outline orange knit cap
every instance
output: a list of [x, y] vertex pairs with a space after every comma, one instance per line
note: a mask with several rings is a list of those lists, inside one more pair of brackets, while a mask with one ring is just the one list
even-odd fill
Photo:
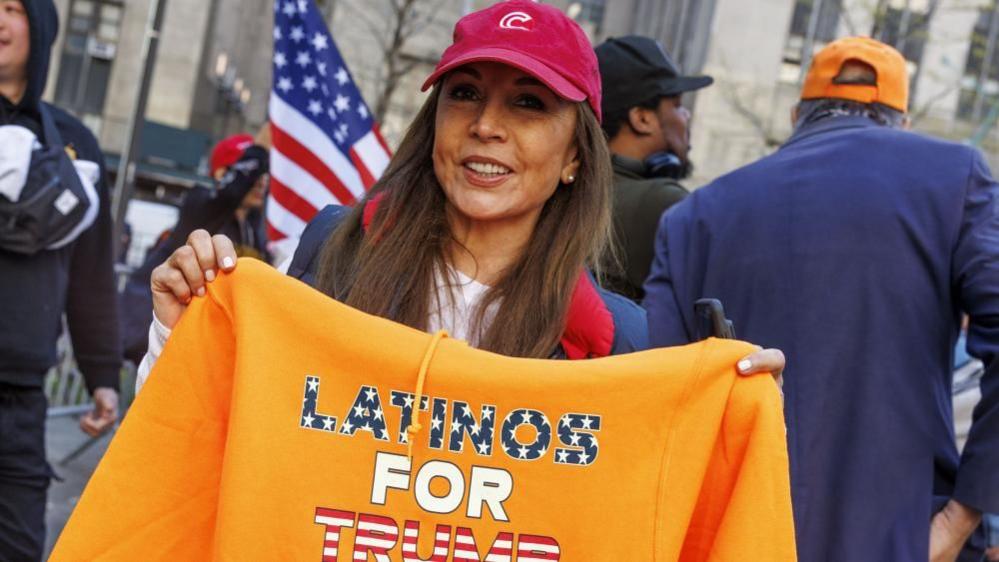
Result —
[[[837, 40], [827, 45], [815, 55], [805, 80], [801, 96], [802, 100], [825, 98], [845, 99], [862, 103], [879, 103], [902, 112], [907, 112], [909, 83], [906, 61], [896, 49], [879, 41], [865, 37], [850, 37]], [[849, 84], [835, 81], [845, 63], [849, 61], [859, 61], [872, 67], [877, 75], [876, 84]]]

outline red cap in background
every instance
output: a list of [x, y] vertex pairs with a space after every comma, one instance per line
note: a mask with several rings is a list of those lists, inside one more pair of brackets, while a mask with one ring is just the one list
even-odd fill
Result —
[[230, 167], [238, 161], [246, 149], [253, 145], [254, 139], [250, 134], [238, 134], [226, 138], [217, 143], [211, 152], [210, 161], [211, 174], [214, 176], [219, 169], [224, 169]]

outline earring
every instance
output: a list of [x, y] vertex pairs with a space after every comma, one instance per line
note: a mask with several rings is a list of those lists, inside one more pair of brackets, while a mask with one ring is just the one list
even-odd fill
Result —
[[570, 184], [574, 183], [575, 179], [575, 176], [573, 175], [569, 175], [565, 183]]

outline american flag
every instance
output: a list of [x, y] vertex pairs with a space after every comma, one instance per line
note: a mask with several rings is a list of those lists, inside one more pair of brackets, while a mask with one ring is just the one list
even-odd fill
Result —
[[387, 166], [390, 153], [324, 22], [314, 0], [275, 0], [273, 78], [269, 109], [272, 136], [270, 197], [266, 212], [268, 235], [272, 242], [295, 241], [315, 214], [328, 204], [353, 204], [373, 185]]

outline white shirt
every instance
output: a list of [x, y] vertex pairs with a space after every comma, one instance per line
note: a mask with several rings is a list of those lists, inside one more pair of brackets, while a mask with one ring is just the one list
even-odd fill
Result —
[[[473, 325], [478, 306], [490, 287], [478, 282], [453, 268], [447, 267], [452, 281], [446, 284], [441, 274], [436, 275], [437, 294], [431, 305], [431, 311], [428, 319], [427, 332], [434, 333], [442, 329], [447, 330], [450, 337], [463, 340], [476, 347], [495, 316], [499, 302], [494, 302], [485, 313], [481, 324], [476, 331]], [[155, 363], [158, 359], [171, 333], [170, 329], [163, 325], [154, 315], [149, 331], [148, 349], [137, 370], [136, 393], [140, 391]], [[288, 265], [283, 263], [285, 273]]]

